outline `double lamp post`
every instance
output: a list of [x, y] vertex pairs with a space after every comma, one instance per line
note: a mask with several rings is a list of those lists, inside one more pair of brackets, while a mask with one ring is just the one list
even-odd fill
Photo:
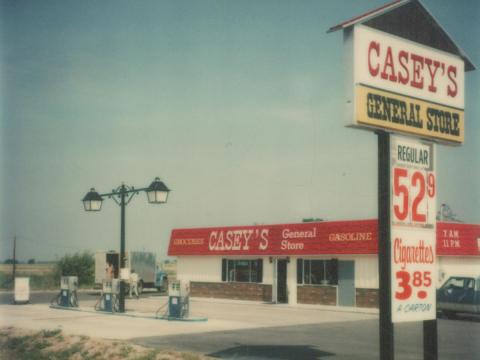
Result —
[[[157, 177], [147, 188], [136, 188], [123, 184], [110, 192], [111, 193], [100, 194], [92, 187], [82, 200], [83, 202], [85, 211], [100, 211], [104, 198], [111, 198], [120, 206], [121, 210], [120, 246], [120, 267], [121, 269], [125, 268], [125, 207], [129, 204], [133, 197], [141, 192], [146, 192], [148, 202], [152, 204], [161, 204], [166, 203], [170, 189]], [[120, 282], [119, 307], [119, 312], [125, 312], [125, 284], [122, 279]]]

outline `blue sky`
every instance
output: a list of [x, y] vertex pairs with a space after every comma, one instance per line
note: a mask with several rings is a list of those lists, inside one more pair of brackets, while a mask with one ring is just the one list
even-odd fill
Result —
[[[33, 257], [42, 261], [80, 250], [119, 249], [120, 210], [113, 201], [105, 201], [101, 213], [84, 213], [80, 200], [92, 186], [104, 193], [123, 183], [143, 188], [158, 175], [173, 190], [167, 205], [149, 205], [142, 193], [127, 206], [127, 248], [153, 250], [161, 257], [165, 256], [171, 229], [181, 227], [297, 222], [306, 217], [319, 217], [330, 220], [373, 218], [377, 216], [376, 137], [373, 133], [344, 128], [342, 44], [341, 33], [326, 34], [329, 27], [385, 3], [381, 1], [112, 1], [4, 1], [0, 2], [2, 37], [0, 52], [1, 146], [1, 185], [2, 223], [0, 231], [0, 260], [10, 256], [13, 234], [18, 236], [18, 256], [23, 260]], [[480, 111], [478, 70], [466, 75], [466, 142], [461, 148], [438, 146], [438, 203], [448, 203], [463, 221], [480, 223], [479, 159]], [[480, 5], [477, 1], [424, 0], [424, 4], [476, 65], [480, 65], [479, 23]]]

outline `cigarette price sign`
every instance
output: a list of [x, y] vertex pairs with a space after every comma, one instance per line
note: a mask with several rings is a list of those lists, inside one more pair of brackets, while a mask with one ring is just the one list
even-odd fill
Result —
[[431, 320], [436, 318], [436, 256], [435, 252], [436, 232], [436, 196], [435, 149], [433, 144], [399, 136], [391, 136], [391, 198], [390, 215], [391, 221], [392, 295], [392, 322], [398, 322]]

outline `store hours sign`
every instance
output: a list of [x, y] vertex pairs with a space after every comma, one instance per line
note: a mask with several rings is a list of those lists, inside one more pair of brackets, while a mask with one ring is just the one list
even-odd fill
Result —
[[436, 186], [435, 163], [435, 149], [434, 144], [399, 136], [391, 136], [391, 188], [391, 199], [390, 214], [391, 224], [392, 294], [392, 322], [431, 320], [436, 318], [436, 254], [435, 250], [436, 236]]

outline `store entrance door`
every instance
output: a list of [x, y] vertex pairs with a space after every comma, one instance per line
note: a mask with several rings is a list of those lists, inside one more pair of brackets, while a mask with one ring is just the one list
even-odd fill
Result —
[[355, 272], [354, 261], [339, 261], [338, 272], [338, 306], [347, 306], [351, 307], [355, 306], [355, 289], [354, 276]]
[[277, 302], [280, 303], [288, 303], [287, 286], [287, 260], [285, 259], [278, 259], [277, 262]]

